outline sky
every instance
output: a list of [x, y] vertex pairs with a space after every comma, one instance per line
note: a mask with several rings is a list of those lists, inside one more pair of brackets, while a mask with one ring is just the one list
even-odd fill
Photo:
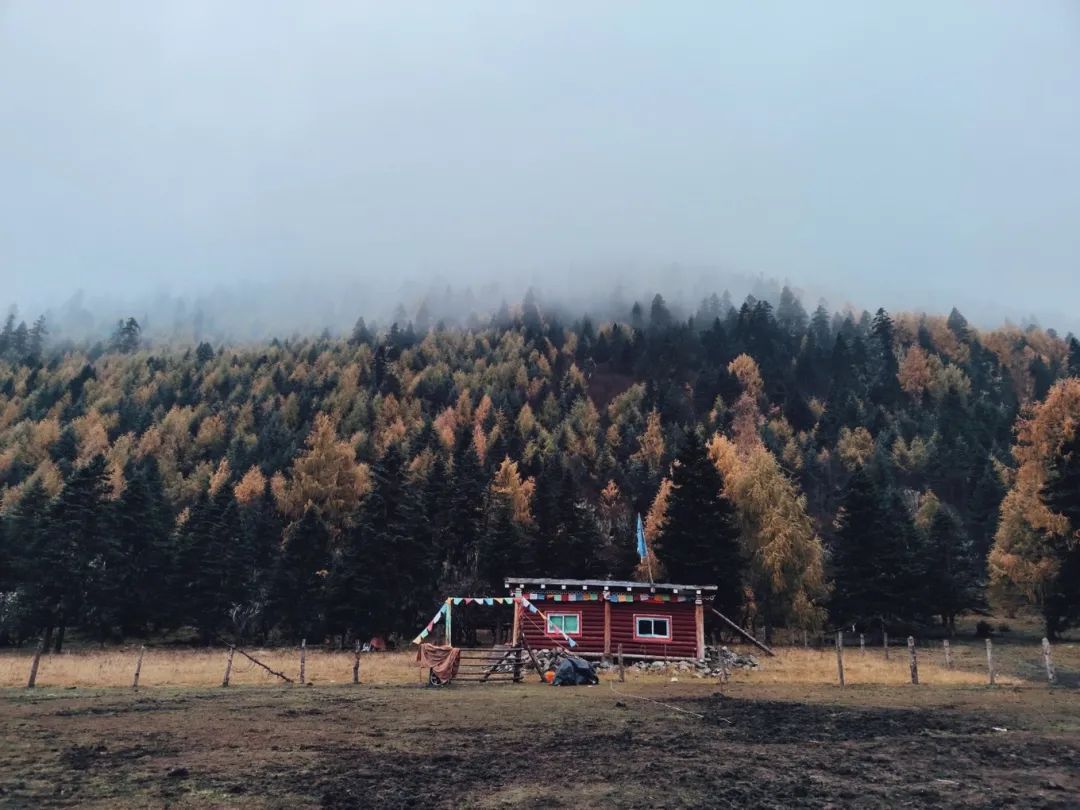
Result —
[[955, 303], [973, 320], [1036, 319], [1063, 331], [1080, 326], [1080, 4], [1073, 2], [674, 2], [245, 2], [51, 2], [0, 0], [0, 301], [31, 309], [58, 303], [80, 288], [96, 300], [128, 301], [143, 296], [200, 294], [257, 283], [297, 303], [320, 290], [346, 290], [355, 311], [434, 279], [462, 285], [538, 285], [570, 300], [618, 285], [677, 293], [732, 274], [778, 279], [838, 304], [947, 311]]

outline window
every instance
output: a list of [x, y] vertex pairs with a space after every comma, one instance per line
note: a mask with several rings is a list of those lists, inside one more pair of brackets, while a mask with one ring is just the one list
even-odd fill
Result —
[[547, 623], [546, 634], [557, 636], [562, 632], [569, 636], [580, 635], [581, 613], [549, 613], [547, 616]]
[[646, 640], [652, 639], [670, 641], [672, 637], [670, 619], [666, 617], [654, 616], [635, 616], [635, 638]]

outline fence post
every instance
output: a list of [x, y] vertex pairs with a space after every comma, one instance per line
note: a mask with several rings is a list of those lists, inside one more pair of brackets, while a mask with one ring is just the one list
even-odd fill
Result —
[[1051, 644], [1045, 636], [1042, 640], [1042, 648], [1045, 667], [1049, 684], [1053, 684], [1056, 680], [1056, 676], [1052, 660]]
[[808, 648], [808, 633], [805, 627], [802, 631], [802, 635], [803, 647], [804, 649]]
[[145, 645], [141, 645], [138, 654], [134, 675], [132, 689], [137, 690], [138, 688], [139, 680], [141, 671], [141, 667], [145, 650]]
[[947, 670], [953, 670], [953, 664], [950, 643], [948, 639], [943, 640], [944, 656]]
[[887, 631], [883, 631], [883, 642], [885, 658], [887, 660], [889, 660], [889, 648], [888, 635]]
[[912, 684], [918, 685], [919, 681], [917, 659], [914, 636], [908, 636], [907, 643], [909, 653], [911, 680]]
[[40, 658], [44, 651], [45, 645], [45, 637], [43, 635], [32, 659], [27, 685], [28, 690], [35, 688], [37, 674], [39, 666]]
[[306, 638], [301, 641], [300, 654], [299, 682], [302, 686], [305, 682], [306, 647]]
[[836, 631], [836, 649], [839, 683], [842, 688], [845, 684], [843, 657], [843, 635], [842, 631]]
[[227, 658], [227, 662], [222, 684], [222, 687], [228, 687], [230, 678], [234, 654], [235, 648], [230, 646]]
[[860, 652], [863, 656], [865, 653], [865, 637], [863, 633], [860, 633], [859, 636]]
[[360, 684], [359, 676], [361, 651], [361, 644], [358, 638], [356, 641], [355, 648], [353, 670], [352, 674], [353, 676], [353, 684]]
[[996, 680], [993, 660], [992, 643], [991, 639], [987, 638], [985, 641], [987, 662], [989, 681], [989, 685], [995, 685]]
[[617, 649], [617, 653], [619, 673], [619, 682], [621, 683], [625, 681], [625, 673], [623, 653], [623, 647], [622, 643], [619, 643]]

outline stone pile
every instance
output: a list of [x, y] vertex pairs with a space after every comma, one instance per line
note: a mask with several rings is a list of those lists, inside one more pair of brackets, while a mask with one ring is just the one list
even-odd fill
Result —
[[[636, 661], [626, 666], [637, 670], [656, 673], [688, 674], [697, 677], [719, 677], [736, 669], [756, 669], [759, 665], [758, 660], [752, 655], [733, 652], [725, 646], [717, 647], [707, 646], [705, 660], [686, 661]], [[553, 664], [560, 653], [555, 650], [543, 649], [534, 653], [542, 668], [546, 670]], [[594, 667], [599, 671], [607, 671], [617, 668], [617, 662], [594, 662]]]

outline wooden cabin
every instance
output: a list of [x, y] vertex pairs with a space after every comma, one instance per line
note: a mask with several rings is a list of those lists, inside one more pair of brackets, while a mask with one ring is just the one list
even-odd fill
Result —
[[509, 578], [504, 582], [511, 595], [524, 598], [538, 609], [537, 613], [527, 610], [520, 601], [514, 615], [513, 644], [523, 638], [535, 650], [567, 645], [559, 630], [575, 641], [574, 654], [595, 658], [614, 656], [621, 643], [624, 657], [649, 660], [686, 659], [703, 658], [705, 654], [704, 603], [715, 595], [716, 586], [600, 580]]

